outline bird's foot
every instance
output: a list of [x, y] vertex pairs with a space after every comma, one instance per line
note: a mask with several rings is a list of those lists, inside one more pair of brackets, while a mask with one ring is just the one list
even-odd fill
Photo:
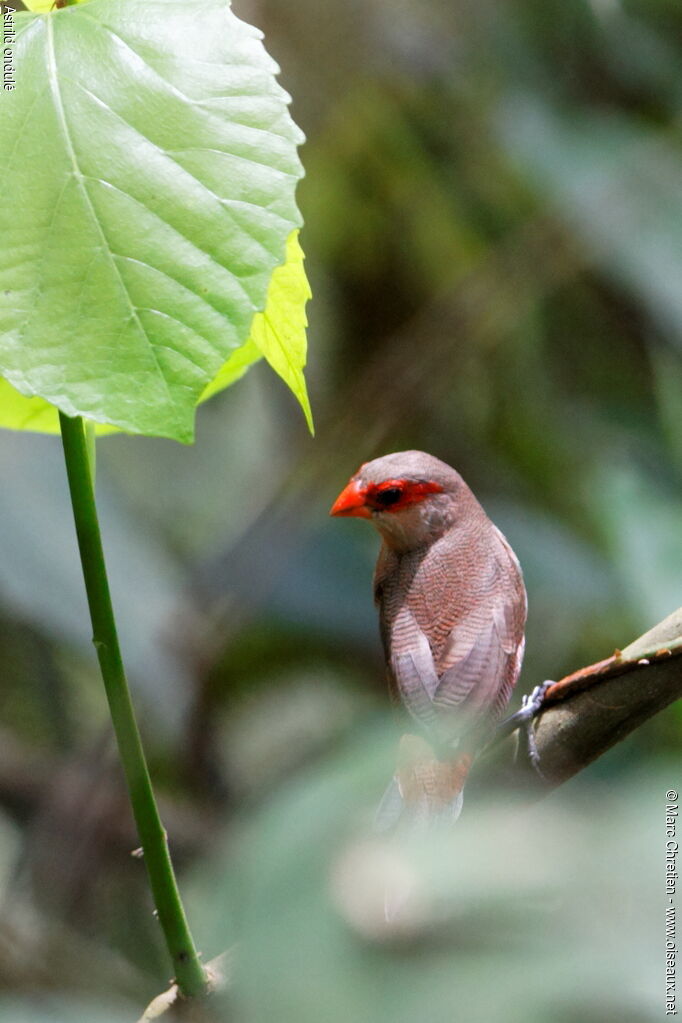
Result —
[[542, 706], [546, 692], [554, 683], [551, 679], [533, 688], [532, 692], [523, 696], [521, 708], [498, 725], [494, 742], [507, 736], [517, 729], [524, 732], [528, 757], [535, 771], [543, 778], [540, 766], [540, 759], [532, 723], [534, 718]]
[[540, 759], [533, 724], [533, 719], [542, 706], [546, 692], [555, 682], [548, 680], [534, 688], [532, 692], [523, 696], [521, 710], [518, 712], [520, 716], [519, 727], [525, 734], [527, 754], [533, 768], [540, 777], [544, 778], [540, 765]]

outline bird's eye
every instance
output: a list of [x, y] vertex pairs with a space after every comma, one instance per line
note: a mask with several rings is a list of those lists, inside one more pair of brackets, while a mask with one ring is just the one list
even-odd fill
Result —
[[387, 508], [397, 503], [402, 498], [402, 492], [401, 488], [396, 486], [397, 487], [388, 487], [375, 494], [375, 502], [381, 507]]

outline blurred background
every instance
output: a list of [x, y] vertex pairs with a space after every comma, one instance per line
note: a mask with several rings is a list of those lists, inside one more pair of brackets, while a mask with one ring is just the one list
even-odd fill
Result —
[[[421, 447], [457, 467], [512, 544], [522, 562], [529, 594], [528, 646], [519, 692], [610, 654], [682, 604], [682, 9], [676, 0], [350, 0], [334, 6], [314, 0], [234, 0], [237, 14], [262, 28], [304, 132], [303, 242], [311, 284], [308, 379], [318, 435], [311, 440], [295, 402], [264, 364], [200, 410], [194, 448], [144, 438], [108, 437], [98, 447], [98, 492], [123, 649], [192, 923], [206, 959], [239, 941], [243, 965], [228, 1002], [208, 1009], [202, 1019], [326, 1021], [649, 1020], [664, 1014], [664, 793], [680, 781], [682, 712], [674, 706], [522, 819], [506, 804], [473, 814], [465, 837], [430, 850], [390, 850], [358, 837], [392, 769], [392, 738], [370, 582], [378, 538], [361, 523], [328, 520], [328, 507], [358, 464], [386, 451]], [[13, 1021], [131, 1019], [165, 983], [168, 970], [123, 794], [92, 650], [59, 443], [55, 438], [3, 433], [0, 437], [0, 988], [0, 1016]], [[426, 893], [406, 934], [380, 935], [376, 879], [423, 862]]]

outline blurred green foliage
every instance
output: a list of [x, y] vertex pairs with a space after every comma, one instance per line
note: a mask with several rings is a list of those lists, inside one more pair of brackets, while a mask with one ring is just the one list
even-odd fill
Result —
[[[425, 448], [458, 468], [511, 541], [523, 565], [529, 592], [528, 648], [520, 690], [609, 654], [679, 605], [682, 573], [682, 307], [681, 10], [676, 2], [481, 0], [355, 0], [330, 8], [311, 1], [245, 0], [236, 11], [262, 27], [309, 141], [303, 152], [307, 175], [299, 191], [312, 286], [310, 390], [318, 433], [313, 443], [283, 387], [260, 367], [200, 412], [196, 447], [118, 437], [101, 442], [98, 474], [104, 531], [124, 649], [161, 788], [172, 845], [190, 891], [189, 912], [207, 959], [237, 940], [243, 951], [231, 999], [207, 1010], [206, 1019], [346, 1020], [644, 1020], [658, 1018], [663, 1004], [663, 793], [679, 778], [680, 710], [673, 706], [533, 812], [519, 816], [508, 806], [466, 807], [462, 830], [430, 849], [365, 849], [362, 831], [392, 767], [392, 735], [381, 721], [386, 702], [370, 581], [377, 539], [360, 525], [326, 520], [332, 499], [359, 463], [389, 449]], [[13, 1000], [0, 1019], [21, 1019], [16, 1000], [36, 992], [127, 1002], [126, 1019], [163, 987], [165, 964], [138, 862], [126, 856], [134, 841], [103, 726], [103, 699], [92, 661], [57, 442], [0, 433], [0, 562], [3, 753], [0, 762], [5, 910], [0, 927], [0, 985]], [[426, 920], [412, 934], [381, 941], [371, 928], [388, 857], [403, 873], [422, 863]], [[25, 1008], [26, 1020], [77, 1019], [75, 1012], [52, 1016]]]

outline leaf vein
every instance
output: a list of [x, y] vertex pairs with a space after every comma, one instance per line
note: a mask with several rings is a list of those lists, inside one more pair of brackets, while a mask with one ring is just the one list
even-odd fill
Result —
[[228, 319], [226, 313], [210, 302], [207, 298], [180, 281], [165, 270], [146, 261], [138, 257], [126, 255], [121, 253], [112, 253], [114, 259], [119, 259], [128, 262], [136, 263], [165, 278], [176, 285], [184, 291], [201, 302], [214, 312], [224, 320]]
[[[137, 137], [145, 140], [159, 153], [166, 158], [192, 181], [214, 198], [227, 213], [235, 225], [247, 235], [259, 248], [265, 254], [270, 257], [272, 254], [265, 244], [238, 223], [233, 212], [226, 206], [221, 197], [211, 190], [207, 185], [169, 156], [168, 152], [160, 147], [79, 82], [71, 80], [74, 85], [107, 110], [130, 129]], [[182, 238], [198, 252], [206, 256], [218, 267], [234, 279], [248, 303], [252, 306], [252, 299], [234, 271], [228, 271], [222, 263], [210, 252], [200, 246], [157, 212], [122, 188], [109, 181], [93, 175], [80, 174], [82, 178], [95, 181], [117, 190], [120, 194], [124, 195]], [[255, 208], [263, 211], [263, 206]]]
[[74, 175], [82, 190], [82, 194], [89, 209], [91, 217], [100, 236], [105, 253], [108, 253], [114, 270], [140, 332], [144, 336], [175, 415], [175, 427], [181, 426], [174, 398], [170, 390], [169, 384], [162, 371], [153, 346], [136, 313], [134, 305], [111, 252], [106, 235], [98, 217], [85, 183], [85, 178], [80, 169], [67, 120], [58, 80], [54, 42], [53, 17], [47, 17], [48, 75], [56, 113], [63, 134], [67, 152], [71, 161]]
[[[152, 75], [182, 101], [206, 112], [212, 121], [216, 117], [208, 105], [212, 100], [224, 98], [241, 98], [243, 93], [228, 93], [226, 97], [217, 96], [200, 99], [193, 99], [166, 78], [137, 50], [133, 47], [129, 41], [116, 32], [109, 26], [87, 14], [87, 18], [114, 39], [139, 61]], [[250, 125], [242, 125], [254, 131], [290, 141], [290, 136], [285, 133], [280, 133], [268, 128], [256, 128]], [[264, 70], [258, 66], [252, 63], [231, 60], [228, 65], [232, 69], [243, 68], [250, 72]], [[208, 65], [225, 70], [226, 63], [212, 63]], [[231, 119], [231, 123], [242, 123]], [[284, 90], [280, 91], [284, 96]], [[286, 106], [283, 100], [282, 106]]]
[[[176, 316], [159, 309], [140, 306], [137, 311], [141, 313], [145, 312], [160, 316], [176, 323], [183, 327], [202, 340], [205, 341], [213, 355], [218, 355], [220, 354], [211, 340], [204, 334], [196, 330], [197, 329]], [[192, 364], [204, 373], [209, 372], [201, 364], [192, 359], [187, 353], [177, 352], [176, 354], [182, 355]], [[162, 347], [169, 347], [167, 344]]]

